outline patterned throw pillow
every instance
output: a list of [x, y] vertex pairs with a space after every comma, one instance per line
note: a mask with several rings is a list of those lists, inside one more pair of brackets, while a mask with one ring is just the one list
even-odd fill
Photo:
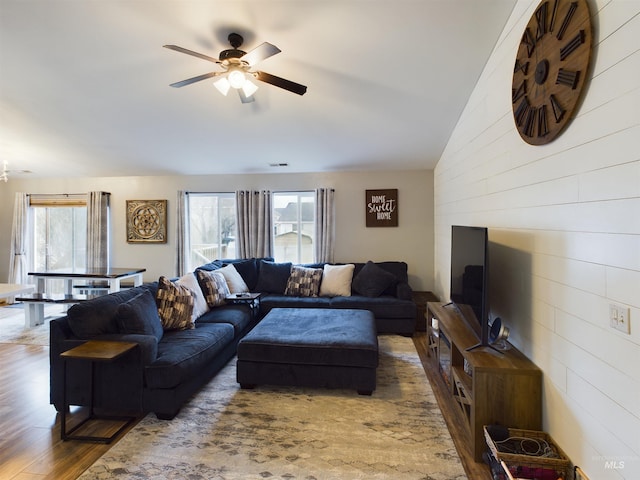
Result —
[[194, 298], [189, 289], [183, 286], [175, 284], [165, 277], [161, 276], [158, 283], [158, 290], [156, 296], [156, 301], [160, 318], [165, 331], [172, 330], [183, 330], [196, 328], [192, 319], [192, 314], [194, 306]]
[[223, 274], [216, 271], [203, 271], [197, 270], [198, 283], [199, 283], [205, 298], [207, 305], [211, 308], [225, 304], [225, 299], [230, 293], [225, 277]]
[[322, 277], [323, 269], [308, 268], [299, 266], [291, 266], [291, 274], [290, 274], [285, 291], [285, 295], [294, 296], [317, 297]]

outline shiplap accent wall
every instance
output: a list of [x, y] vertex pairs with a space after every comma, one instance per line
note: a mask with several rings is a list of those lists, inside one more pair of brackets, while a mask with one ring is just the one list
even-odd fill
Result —
[[[544, 371], [544, 428], [592, 479], [640, 479], [640, 0], [602, 0], [590, 2], [595, 34], [591, 77], [583, 100], [567, 130], [556, 141], [544, 146], [531, 146], [522, 141], [513, 125], [510, 91], [515, 56], [522, 33], [539, 0], [518, 1], [436, 168], [434, 176], [435, 204], [435, 280], [437, 293], [446, 300], [449, 292], [450, 227], [454, 224], [488, 226], [490, 234], [492, 316], [500, 316], [511, 329], [513, 343]], [[611, 329], [608, 317], [610, 301], [630, 307], [631, 336]]]

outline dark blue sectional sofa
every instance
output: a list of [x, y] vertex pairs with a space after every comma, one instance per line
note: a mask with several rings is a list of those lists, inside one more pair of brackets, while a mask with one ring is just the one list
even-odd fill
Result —
[[[135, 342], [139, 346], [114, 362], [96, 364], [94, 375], [94, 407], [105, 412], [153, 412], [160, 418], [169, 419], [175, 416], [184, 402], [205, 384], [236, 354], [238, 343], [272, 307], [366, 309], [374, 314], [378, 333], [413, 335], [416, 319], [416, 305], [411, 299], [411, 290], [407, 281], [407, 265], [403, 262], [379, 262], [372, 266], [372, 262], [355, 264], [352, 296], [324, 296], [306, 297], [285, 295], [283, 283], [289, 264], [278, 264], [268, 259], [244, 260], [218, 260], [198, 268], [212, 271], [232, 262], [251, 291], [262, 293], [258, 313], [245, 304], [229, 304], [213, 308], [196, 320], [194, 329], [170, 331], [155, 335], [143, 326], [139, 331], [129, 328], [123, 333], [120, 305], [137, 297], [150, 295], [154, 300], [159, 289], [156, 282], [92, 299], [73, 306], [66, 315], [50, 321], [50, 400], [59, 412], [62, 407], [62, 382], [64, 365], [59, 354], [90, 339], [97, 339]], [[70, 405], [89, 405], [89, 386], [90, 365], [86, 362], [70, 362], [67, 367], [67, 400]], [[305, 265], [311, 268], [322, 268], [323, 264]]]

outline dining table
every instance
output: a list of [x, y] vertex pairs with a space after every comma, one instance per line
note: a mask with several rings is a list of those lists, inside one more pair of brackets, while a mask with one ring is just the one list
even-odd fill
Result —
[[[58, 303], [67, 305], [87, 300], [91, 296], [83, 295], [74, 295], [74, 283], [81, 281], [86, 284], [97, 282], [104, 284], [108, 294], [118, 292], [121, 288], [121, 281], [127, 279], [133, 280], [133, 286], [140, 286], [143, 282], [143, 273], [147, 270], [144, 268], [114, 267], [99, 268], [54, 269], [33, 271], [27, 273], [35, 282], [35, 293], [18, 297], [25, 305], [25, 324], [30, 327], [44, 323], [44, 305], [50, 303]], [[57, 296], [46, 291], [47, 281], [52, 279], [64, 280], [64, 295]]]

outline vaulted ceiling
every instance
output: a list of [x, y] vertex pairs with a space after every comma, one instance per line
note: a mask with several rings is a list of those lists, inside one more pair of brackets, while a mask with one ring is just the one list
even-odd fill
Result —
[[[79, 176], [196, 175], [219, 173], [270, 173], [433, 168], [438, 159], [517, 0], [0, 0], [0, 161], [7, 160], [13, 175], [28, 177]], [[299, 96], [259, 81], [254, 103], [242, 104], [237, 95], [222, 96], [208, 80], [177, 89], [168, 84], [219, 69], [215, 64], [161, 47], [171, 43], [215, 57], [229, 46], [227, 37], [230, 32], [243, 34], [247, 51], [266, 41], [278, 46], [283, 52], [259, 63], [259, 69], [309, 86], [306, 95]]]

